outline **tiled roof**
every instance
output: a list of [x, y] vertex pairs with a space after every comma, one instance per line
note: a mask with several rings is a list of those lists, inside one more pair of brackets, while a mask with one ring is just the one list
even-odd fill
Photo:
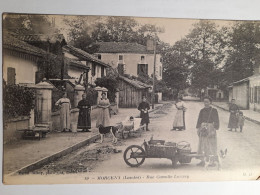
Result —
[[20, 40], [7, 33], [4, 33], [3, 38], [3, 48], [17, 51], [21, 52], [38, 56], [42, 57], [48, 54], [47, 53], [47, 52], [42, 49], [39, 48], [26, 43], [26, 42]]
[[146, 84], [142, 82], [137, 80], [133, 80], [122, 76], [119, 76], [119, 80], [120, 79], [135, 87], [135, 88], [142, 89], [146, 89], [151, 87], [151, 86]]
[[153, 51], [147, 51], [146, 46], [137, 43], [119, 42], [98, 42], [97, 44], [99, 45], [99, 49], [97, 53], [138, 53], [142, 54], [149, 53], [153, 53]]
[[65, 39], [63, 35], [64, 34], [20, 34], [15, 36], [17, 37], [17, 38], [23, 41], [28, 42], [45, 42], [49, 41], [50, 43], [54, 43], [58, 42], [62, 43], [62, 42], [66, 43]]
[[71, 45], [67, 45], [63, 47], [64, 49], [69, 51], [70, 52], [74, 55], [82, 59], [86, 59], [91, 61], [94, 62], [95, 62], [106, 67], [110, 67], [110, 65], [105, 63], [97, 58], [95, 56], [88, 53], [82, 50]]
[[65, 56], [65, 60], [70, 64], [68, 65], [73, 66], [84, 69], [89, 69], [91, 68], [83, 64], [79, 61], [66, 57]]

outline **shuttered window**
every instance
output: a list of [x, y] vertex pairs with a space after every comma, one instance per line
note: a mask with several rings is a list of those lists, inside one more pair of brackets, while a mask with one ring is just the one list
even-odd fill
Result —
[[144, 74], [148, 75], [148, 64], [138, 64], [137, 73], [139, 75]]
[[7, 70], [7, 84], [10, 85], [14, 85], [16, 82], [16, 77], [15, 68], [8, 67]]

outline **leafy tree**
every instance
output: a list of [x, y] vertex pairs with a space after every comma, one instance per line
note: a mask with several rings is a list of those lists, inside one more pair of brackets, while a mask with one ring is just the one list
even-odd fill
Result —
[[260, 61], [260, 23], [254, 21], [246, 22], [236, 22], [231, 28], [229, 34], [230, 38], [229, 45], [230, 48], [228, 53], [229, 55], [227, 59], [225, 64], [224, 69], [226, 76], [226, 80], [225, 78], [226, 83], [231, 83], [235, 81], [240, 80], [247, 77], [252, 75], [255, 67]]

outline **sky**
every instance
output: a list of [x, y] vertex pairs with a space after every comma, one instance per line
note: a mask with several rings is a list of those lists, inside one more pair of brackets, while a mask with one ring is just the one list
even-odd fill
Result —
[[[161, 18], [157, 18], [133, 17], [138, 23], [143, 24], [153, 24], [164, 29], [164, 33], [159, 34], [160, 39], [163, 41], [172, 45], [177, 41], [184, 37], [189, 33], [193, 26], [193, 24], [197, 23], [199, 20], [191, 19], [183, 19]], [[51, 15], [48, 17], [54, 17], [56, 26], [57, 27], [61, 29], [61, 34], [62, 32], [66, 38], [67, 36], [67, 31], [68, 33], [67, 27], [65, 27], [63, 19], [65, 18], [70, 19], [75, 18], [75, 16], [53, 15], [55, 16]], [[215, 23], [219, 26], [228, 25], [230, 21], [220, 20], [214, 20]], [[94, 23], [99, 20], [97, 16], [89, 16], [91, 17], [87, 17], [90, 23]]]

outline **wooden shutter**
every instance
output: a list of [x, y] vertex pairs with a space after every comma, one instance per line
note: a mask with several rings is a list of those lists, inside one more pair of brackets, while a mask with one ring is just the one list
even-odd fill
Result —
[[16, 79], [15, 76], [16, 78], [15, 68], [8, 67], [7, 70], [7, 84], [9, 85], [13, 85], [16, 83]]

